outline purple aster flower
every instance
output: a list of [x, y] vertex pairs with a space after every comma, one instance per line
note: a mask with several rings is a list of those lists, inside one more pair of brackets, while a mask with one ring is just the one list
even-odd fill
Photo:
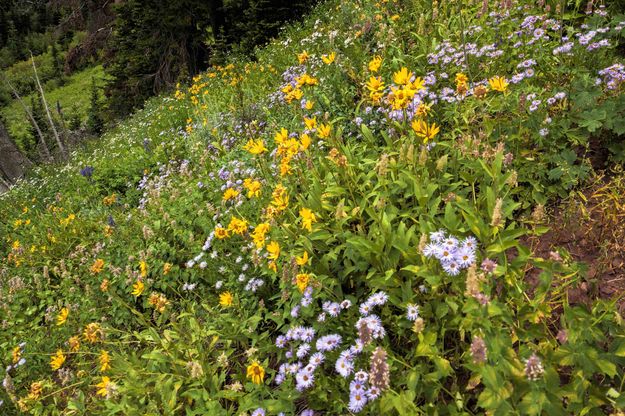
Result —
[[317, 367], [323, 363], [325, 359], [325, 355], [324, 354], [320, 352], [315, 352], [310, 358], [309, 364], [313, 365], [313, 366]]
[[281, 335], [276, 338], [276, 342], [275, 342], [277, 347], [283, 349], [281, 348], [285, 348], [287, 345], [287, 340], [285, 336], [283, 335]]
[[310, 345], [306, 343], [300, 345], [297, 350], [296, 352], [296, 356], [301, 359], [307, 356], [310, 351]]
[[252, 412], [251, 416], [265, 416], [266, 414], [265, 410], [263, 408], [259, 408]]
[[369, 377], [368, 373], [362, 370], [356, 372], [354, 377], [355, 379], [361, 382], [366, 382], [369, 378]]
[[342, 377], [347, 378], [353, 371], [353, 362], [342, 357], [339, 357], [336, 362], [335, 364], [335, 368], [338, 374], [339, 373]]
[[336, 334], [327, 335], [322, 337], [317, 340], [316, 345], [316, 349], [319, 351], [331, 351], [335, 349], [339, 346], [342, 339], [340, 335]]
[[354, 413], [358, 413], [362, 411], [367, 402], [367, 397], [366, 393], [362, 392], [355, 392], [354, 394], [350, 394], [349, 406], [349, 410]]
[[350, 393], [354, 393], [359, 391], [364, 393], [365, 392], [366, 384], [365, 385], [366, 380], [362, 381], [357, 379], [354, 379], [350, 384]]
[[314, 374], [304, 370], [297, 372], [295, 377], [296, 381], [296, 389], [300, 392], [309, 388], [313, 386], [314, 382]]
[[415, 321], [419, 316], [419, 305], [409, 304], [407, 306], [407, 316], [408, 320], [413, 321]]

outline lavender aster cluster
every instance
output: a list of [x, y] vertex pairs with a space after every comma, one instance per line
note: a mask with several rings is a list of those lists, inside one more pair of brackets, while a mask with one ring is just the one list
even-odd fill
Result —
[[625, 81], [625, 65], [618, 63], [610, 66], [599, 71], [598, 72], [602, 79], [598, 80], [604, 82], [608, 90], [614, 90], [618, 88], [623, 81]]
[[458, 275], [460, 271], [468, 267], [475, 262], [476, 258], [477, 240], [470, 236], [460, 242], [456, 237], [447, 234], [443, 229], [429, 234], [431, 242], [424, 248], [423, 253], [426, 257], [435, 258], [439, 261], [446, 273], [452, 276]]

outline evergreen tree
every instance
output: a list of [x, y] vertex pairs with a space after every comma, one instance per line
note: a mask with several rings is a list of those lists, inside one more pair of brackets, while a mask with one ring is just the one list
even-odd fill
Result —
[[51, 53], [52, 58], [54, 71], [53, 73], [54, 78], [58, 80], [62, 84], [64, 80], [63, 66], [64, 66], [62, 58], [55, 43], [52, 44]]
[[90, 106], [88, 111], [88, 115], [87, 126], [89, 132], [93, 134], [99, 134], [103, 131], [104, 122], [101, 116], [101, 108], [99, 100], [99, 88], [96, 83], [95, 78], [92, 78], [91, 87]]

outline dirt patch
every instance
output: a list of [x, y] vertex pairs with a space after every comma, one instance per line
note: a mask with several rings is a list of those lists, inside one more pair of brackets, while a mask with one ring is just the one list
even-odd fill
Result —
[[[532, 248], [534, 255], [543, 258], [555, 258], [559, 256], [557, 252], [558, 248], [566, 249], [573, 261], [586, 263], [587, 268], [583, 278], [577, 286], [568, 289], [568, 299], [571, 304], [589, 304], [595, 299], [618, 299], [618, 310], [625, 315], [625, 173], [619, 172], [610, 178], [600, 176], [586, 189], [554, 208], [548, 225], [551, 229], [546, 234], [525, 238], [523, 244]], [[532, 286], [537, 285], [539, 270], [529, 270], [526, 277]]]

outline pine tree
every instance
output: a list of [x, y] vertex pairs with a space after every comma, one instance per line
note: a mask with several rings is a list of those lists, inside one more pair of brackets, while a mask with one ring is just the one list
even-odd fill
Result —
[[104, 122], [101, 116], [101, 108], [99, 100], [99, 88], [96, 83], [95, 78], [92, 77], [91, 87], [90, 106], [88, 111], [88, 115], [87, 126], [89, 132], [93, 134], [99, 134], [103, 131]]

